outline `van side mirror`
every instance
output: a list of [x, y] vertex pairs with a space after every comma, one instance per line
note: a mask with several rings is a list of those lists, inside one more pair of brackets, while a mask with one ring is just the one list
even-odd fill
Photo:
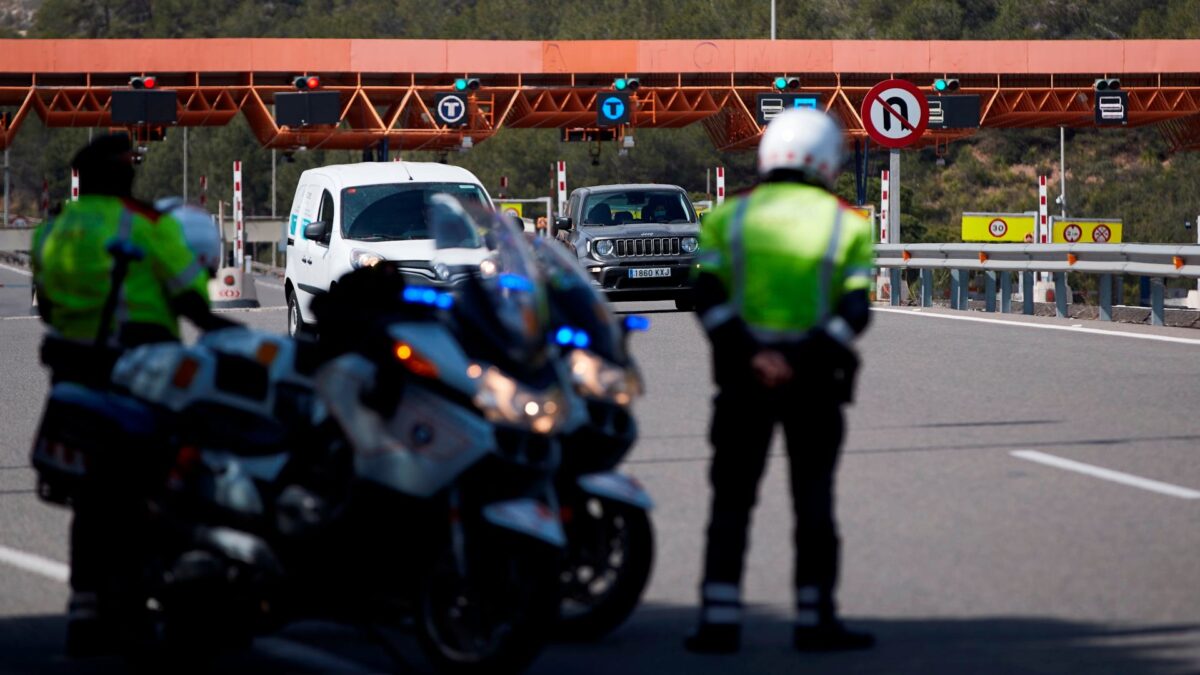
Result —
[[555, 225], [557, 229], [564, 230], [568, 230], [572, 229], [572, 219], [568, 217], [557, 217], [555, 220]]
[[305, 226], [304, 231], [304, 238], [315, 241], [325, 241], [329, 232], [330, 223], [323, 221], [316, 221]]

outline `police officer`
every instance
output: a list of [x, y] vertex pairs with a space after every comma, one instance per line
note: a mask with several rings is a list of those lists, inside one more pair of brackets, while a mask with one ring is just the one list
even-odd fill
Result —
[[782, 423], [786, 437], [795, 520], [795, 622], [792, 644], [799, 650], [864, 649], [874, 643], [870, 635], [849, 631], [838, 619], [834, 594], [838, 571], [839, 541], [833, 514], [833, 477], [843, 436], [842, 405], [850, 401], [858, 362], [852, 344], [869, 320], [868, 292], [873, 262], [871, 224], [830, 193], [843, 162], [844, 138], [838, 122], [822, 112], [803, 109], [784, 112], [770, 123], [757, 150], [760, 186], [708, 214], [702, 227], [695, 291], [697, 314], [711, 342], [717, 388], [710, 438], [714, 451], [709, 477], [713, 490], [701, 595], [702, 605], [699, 629], [684, 642], [689, 651], [726, 654], [740, 647], [741, 602], [740, 589], [749, 522], [774, 428]]
[[[65, 205], [61, 213], [36, 231], [31, 258], [39, 312], [51, 330], [42, 346], [42, 360], [51, 370], [53, 379], [104, 385], [119, 348], [179, 339], [179, 316], [185, 317], [204, 330], [236, 325], [209, 312], [207, 291], [208, 269], [219, 255], [219, 242], [210, 220], [206, 232], [194, 223], [186, 230], [180, 221], [132, 198], [134, 155], [127, 135], [106, 135], [95, 140], [76, 155], [71, 166], [79, 172], [80, 199]], [[71, 536], [72, 565], [67, 648], [72, 655], [88, 655], [112, 646], [100, 620], [103, 601], [96, 596], [100, 585], [123, 545], [121, 533], [130, 531], [126, 509], [99, 499], [76, 504]], [[115, 265], [112, 242], [124, 242], [126, 251], [135, 252], [116, 293], [112, 293]]]

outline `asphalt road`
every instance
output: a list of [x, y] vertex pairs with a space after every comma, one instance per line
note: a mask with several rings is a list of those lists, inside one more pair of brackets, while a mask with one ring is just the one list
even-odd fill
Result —
[[[844, 542], [841, 606], [852, 624], [875, 632], [881, 643], [871, 652], [825, 656], [797, 655], [787, 648], [790, 596], [790, 508], [780, 447], [761, 488], [744, 591], [750, 610], [743, 651], [736, 657], [696, 657], [683, 652], [679, 641], [693, 624], [707, 505], [707, 419], [712, 390], [708, 380], [707, 347], [693, 317], [656, 304], [621, 307], [649, 312], [654, 327], [634, 341], [650, 390], [637, 409], [642, 434], [626, 468], [647, 486], [657, 502], [658, 561], [643, 606], [623, 629], [597, 645], [553, 645], [534, 666], [533, 673], [932, 673], [1200, 673], [1200, 498], [1200, 386], [1200, 333], [1146, 328], [1083, 326], [1052, 319], [1005, 318], [996, 323], [945, 318], [948, 312], [875, 312], [873, 327], [861, 346], [865, 366], [839, 476], [838, 506]], [[35, 360], [40, 323], [28, 318], [0, 318], [0, 547], [65, 562], [67, 514], [36, 501], [27, 453], [45, 391], [45, 378]], [[0, 672], [119, 673], [113, 660], [70, 663], [59, 656], [66, 589], [54, 567], [35, 573], [0, 562]], [[261, 672], [379, 671], [389, 667], [382, 650], [348, 629], [312, 625], [257, 643], [253, 655], [239, 655], [222, 669]], [[270, 308], [233, 314], [258, 327], [282, 331], [285, 312]], [[258, 289], [266, 304], [282, 303], [281, 290], [265, 279]], [[409, 671], [424, 672], [420, 658], [402, 636]], [[1136, 334], [1178, 337], [1179, 343], [1137, 338]], [[5, 288], [0, 290], [0, 312], [11, 316]]]

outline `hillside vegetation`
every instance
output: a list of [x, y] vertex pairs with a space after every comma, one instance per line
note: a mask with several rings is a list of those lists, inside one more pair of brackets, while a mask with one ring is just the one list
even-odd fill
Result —
[[[42, 0], [0, 0], [0, 35], [39, 37], [196, 37], [243, 36], [521, 39], [762, 38], [769, 34], [768, 0], [571, 0], [547, 4], [516, 0], [355, 0]], [[1043, 0], [836, 0], [821, 2], [779, 0], [779, 38], [912, 39], [1200, 38], [1200, 0]], [[465, 153], [404, 155], [406, 159], [444, 160], [471, 168], [495, 193], [501, 175], [509, 176], [511, 194], [531, 198], [551, 193], [553, 160], [567, 160], [570, 186], [601, 182], [652, 181], [678, 183], [702, 197], [707, 167], [728, 166], [731, 191], [753, 183], [752, 153], [717, 154], [699, 126], [680, 130], [637, 130], [635, 149], [620, 157], [614, 144], [607, 144], [594, 167], [585, 144], [561, 144], [556, 131], [509, 130]], [[941, 164], [931, 149], [903, 153], [903, 223], [905, 240], [956, 241], [962, 211], [1024, 211], [1036, 208], [1036, 175], [1050, 175], [1052, 201], [1058, 194], [1058, 129], [986, 131], [950, 146]], [[1195, 241], [1182, 224], [1200, 213], [1200, 157], [1195, 153], [1171, 155], [1155, 130], [1092, 129], [1067, 132], [1067, 194], [1072, 215], [1124, 218], [1128, 241]], [[247, 215], [271, 214], [270, 153], [258, 148], [243, 119], [226, 127], [190, 129], [189, 191], [194, 197], [199, 175], [209, 176], [210, 202], [229, 199], [233, 159], [245, 161]], [[68, 158], [87, 138], [87, 130], [43, 129], [34, 118], [21, 129], [12, 153], [14, 194], [18, 213], [34, 213], [44, 177], [49, 180], [54, 200], [68, 194]], [[138, 189], [146, 198], [181, 192], [182, 129], [150, 149]], [[298, 172], [314, 164], [360, 161], [360, 152], [298, 152], [295, 164], [278, 164], [278, 213], [287, 212]], [[853, 200], [853, 176], [843, 175], [839, 191]], [[870, 171], [876, 177], [887, 156], [874, 151]], [[878, 178], [869, 187], [868, 202], [878, 203]]]

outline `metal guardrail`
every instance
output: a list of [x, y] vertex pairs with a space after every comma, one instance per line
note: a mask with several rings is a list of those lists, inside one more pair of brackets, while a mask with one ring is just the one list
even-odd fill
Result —
[[[1070, 272], [1100, 275], [1100, 320], [1111, 320], [1113, 279], [1125, 275], [1151, 277], [1151, 315], [1153, 325], [1164, 325], [1164, 278], [1200, 278], [1200, 245], [1106, 244], [880, 244], [876, 246], [876, 267], [892, 270], [892, 289], [900, 288], [900, 269], [921, 269], [922, 306], [932, 306], [933, 271], [941, 268], [951, 272], [951, 307], [966, 308], [968, 283], [965, 272], [981, 271], [986, 273], [985, 301], [988, 311], [996, 311], [996, 286], [999, 281], [1001, 312], [1010, 312], [1012, 271], [1022, 274], [1024, 289], [1032, 289], [1034, 272], [1048, 272], [1054, 275], [1056, 308], [1059, 316], [1067, 316], [1067, 295], [1066, 274]], [[1033, 293], [1024, 292], [1024, 313], [1033, 314]], [[892, 304], [899, 304], [900, 294], [894, 290], [891, 294]]]

